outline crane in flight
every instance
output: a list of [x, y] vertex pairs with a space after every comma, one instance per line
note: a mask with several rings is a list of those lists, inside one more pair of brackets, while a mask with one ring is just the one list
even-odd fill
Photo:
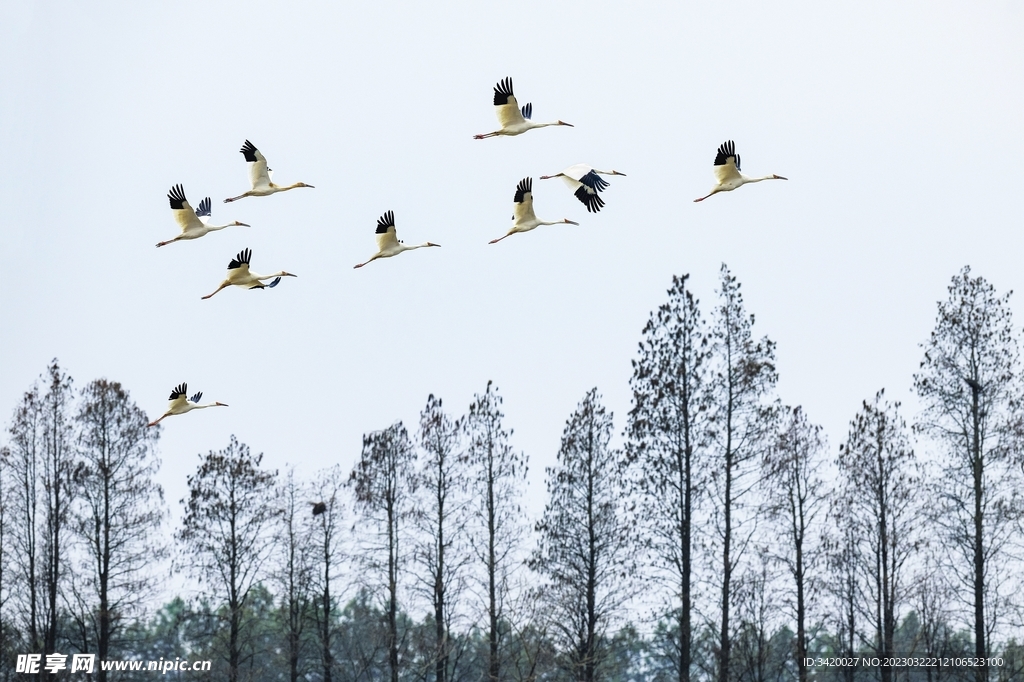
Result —
[[406, 251], [427, 247], [437, 247], [441, 245], [428, 242], [416, 245], [406, 245], [397, 238], [393, 211], [389, 210], [378, 219], [375, 235], [378, 248], [378, 252], [362, 263], [356, 264], [353, 268], [360, 268], [377, 259], [392, 257]]
[[599, 194], [610, 185], [599, 175], [614, 175], [625, 176], [625, 174], [614, 170], [607, 171], [597, 170], [586, 164], [575, 164], [557, 174], [544, 176], [540, 176], [540, 180], [561, 177], [570, 188], [578, 200], [585, 205], [588, 211], [596, 213], [606, 204]]
[[532, 178], [526, 177], [518, 183], [514, 197], [514, 205], [513, 224], [511, 228], [504, 236], [491, 240], [488, 244], [494, 244], [514, 234], [530, 231], [541, 225], [552, 225], [565, 223], [575, 225], [580, 224], [567, 219], [556, 221], [542, 221], [536, 218], [533, 206]]
[[528, 103], [520, 108], [514, 95], [511, 76], [495, 84], [493, 101], [497, 117], [501, 128], [490, 133], [474, 135], [474, 139], [483, 139], [496, 136], [514, 136], [519, 135], [532, 129], [551, 126], [564, 126], [575, 127], [570, 124], [560, 120], [544, 123], [536, 123], [531, 120], [532, 114], [532, 103]]
[[193, 209], [186, 198], [181, 183], [171, 187], [168, 197], [174, 217], [182, 230], [181, 234], [169, 240], [156, 243], [157, 248], [181, 240], [188, 240], [200, 238], [210, 232], [233, 226], [250, 226], [247, 224], [236, 221], [223, 225], [211, 225], [211, 202], [210, 197], [206, 197], [200, 202], [198, 210]]
[[[211, 293], [201, 298], [209, 299], [223, 289], [231, 285], [249, 289], [273, 288], [280, 282], [282, 277], [296, 277], [296, 275], [283, 271], [267, 275], [261, 275], [250, 270], [249, 266], [251, 258], [251, 249], [246, 248], [229, 262], [226, 279]], [[264, 284], [262, 280], [273, 279], [269, 284]]]
[[731, 139], [719, 146], [714, 163], [714, 171], [716, 179], [716, 184], [708, 194], [693, 201], [700, 202], [717, 193], [725, 191], [731, 191], [743, 185], [762, 181], [775, 179], [788, 180], [788, 178], [773, 174], [760, 177], [750, 177], [740, 173], [740, 157], [735, 151], [735, 144]]
[[271, 181], [273, 170], [268, 168], [267, 158], [248, 140], [246, 140], [240, 151], [249, 165], [249, 172], [252, 189], [238, 196], [225, 199], [225, 203], [232, 202], [245, 197], [254, 196], [266, 196], [276, 193], [302, 187], [314, 188], [314, 186], [299, 182], [289, 185], [277, 185]]
[[168, 409], [162, 416], [147, 425], [150, 427], [157, 425], [160, 421], [169, 416], [184, 414], [193, 410], [219, 406], [227, 406], [226, 404], [218, 402], [203, 404], [198, 403], [202, 397], [202, 392], [197, 392], [190, 398], [186, 398], [187, 390], [187, 383], [183, 382], [172, 390], [169, 399]]

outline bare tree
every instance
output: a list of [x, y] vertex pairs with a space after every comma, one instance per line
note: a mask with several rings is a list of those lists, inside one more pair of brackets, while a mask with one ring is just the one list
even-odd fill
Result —
[[[83, 389], [77, 417], [81, 466], [77, 467], [75, 479], [79, 495], [75, 518], [77, 535], [85, 542], [85, 559], [78, 574], [85, 577], [89, 611], [82, 616], [96, 646], [97, 657], [105, 661], [119, 645], [130, 617], [138, 617], [155, 591], [157, 578], [152, 565], [166, 558], [168, 549], [159, 541], [159, 530], [164, 517], [162, 488], [153, 480], [160, 464], [154, 450], [160, 429], [147, 428], [148, 418], [119, 383], [100, 379], [92, 382]], [[107, 670], [99, 669], [96, 677], [102, 682], [107, 679]]]
[[315, 569], [312, 573], [311, 587], [317, 595], [312, 610], [317, 626], [317, 631], [320, 647], [324, 682], [332, 682], [334, 662], [332, 651], [335, 634], [337, 616], [335, 603], [337, 595], [332, 589], [338, 578], [337, 566], [343, 559], [342, 543], [344, 538], [344, 511], [348, 500], [344, 492], [345, 480], [339, 465], [335, 465], [318, 473], [313, 486], [311, 547], [316, 553]]
[[262, 453], [253, 457], [248, 447], [232, 436], [227, 448], [201, 455], [197, 473], [188, 477], [189, 498], [183, 501], [186, 516], [176, 536], [184, 550], [179, 558], [186, 571], [201, 583], [210, 597], [225, 604], [228, 622], [227, 662], [229, 682], [238, 682], [252, 624], [246, 616], [250, 598], [262, 575], [265, 563], [272, 551], [271, 528], [280, 510], [272, 503], [277, 472], [261, 469]]
[[[1021, 409], [1024, 405], [1021, 381], [1018, 332], [1014, 329], [1009, 302], [1010, 294], [998, 296], [993, 286], [981, 277], [972, 277], [968, 266], [952, 279], [948, 300], [938, 304], [938, 316], [915, 380], [915, 389], [925, 407], [916, 427], [940, 445], [942, 471], [933, 479], [937, 497], [932, 516], [946, 550], [945, 564], [970, 596], [963, 601], [970, 608], [976, 658], [985, 659], [992, 654], [991, 636], [1003, 618], [1003, 607], [1020, 593], [1019, 560], [1013, 556], [1014, 525], [1024, 518], [1021, 436]], [[988, 680], [988, 666], [974, 668], [977, 682]]]
[[[862, 582], [858, 569], [861, 563], [860, 539], [858, 528], [854, 522], [850, 508], [852, 501], [838, 490], [831, 490], [825, 531], [822, 538], [822, 546], [827, 568], [824, 588], [831, 598], [833, 608], [828, 619], [835, 629], [834, 636], [837, 643], [835, 649], [839, 656], [850, 658], [858, 653], [858, 614], [863, 595]], [[856, 669], [853, 665], [839, 668], [844, 682], [853, 682]]]
[[42, 401], [37, 383], [24, 394], [21, 402], [16, 409], [9, 429], [10, 445], [7, 451], [11, 478], [9, 502], [12, 508], [11, 537], [12, 541], [13, 571], [12, 581], [19, 587], [14, 592], [15, 613], [20, 614], [20, 622], [17, 627], [22, 634], [28, 652], [44, 653], [43, 631], [42, 556], [42, 525], [40, 507], [42, 503], [40, 483], [43, 454], [42, 433]]
[[756, 528], [757, 504], [748, 500], [751, 491], [757, 484], [757, 465], [774, 423], [774, 409], [770, 401], [777, 379], [774, 354], [774, 343], [766, 338], [756, 341], [751, 333], [755, 317], [746, 313], [739, 283], [723, 263], [720, 275], [719, 304], [715, 309], [712, 336], [713, 373], [710, 424], [713, 457], [709, 463], [712, 523], [714, 531], [709, 544], [720, 567], [714, 581], [720, 589], [718, 647], [718, 682], [730, 682], [731, 636], [733, 625], [730, 621], [733, 604], [733, 575]]
[[464, 542], [467, 508], [467, 455], [462, 446], [463, 424], [461, 419], [452, 419], [444, 412], [441, 399], [430, 395], [420, 417], [419, 438], [422, 456], [419, 471], [419, 487], [421, 499], [416, 517], [419, 534], [415, 549], [417, 563], [423, 566], [425, 584], [433, 609], [435, 636], [433, 657], [435, 682], [447, 682], [454, 679], [460, 650], [456, 648], [458, 639], [452, 636], [453, 618], [457, 611], [457, 601], [463, 591], [468, 558]]
[[688, 275], [673, 278], [668, 301], [653, 312], [644, 329], [638, 359], [634, 360], [631, 382], [634, 406], [629, 415], [627, 452], [633, 465], [644, 473], [636, 479], [641, 499], [641, 526], [648, 535], [654, 575], [669, 593], [664, 605], [664, 613], [676, 621], [669, 656], [679, 682], [689, 682], [693, 642], [694, 540], [694, 515], [701, 483], [697, 458], [699, 449], [706, 445], [707, 387], [706, 369], [708, 340], [697, 301], [686, 287]]
[[827, 445], [820, 427], [809, 423], [801, 407], [788, 410], [773, 446], [767, 450], [762, 463], [768, 498], [766, 510], [784, 541], [774, 555], [783, 565], [791, 580], [788, 600], [796, 625], [795, 655], [799, 682], [807, 682], [807, 618], [813, 582], [809, 574], [817, 562], [820, 546], [815, 535], [816, 521], [825, 508], [824, 485], [819, 475]]
[[558, 466], [547, 469], [548, 500], [543, 517], [535, 526], [540, 536], [537, 547], [530, 560], [530, 567], [546, 578], [545, 596], [553, 626], [565, 650], [570, 674], [582, 682], [593, 682], [602, 678], [602, 665], [607, 654], [607, 633], [621, 609], [635, 591], [634, 531], [624, 512], [623, 457], [609, 446], [613, 428], [611, 414], [606, 412], [595, 389], [591, 389], [567, 421], [558, 455]]
[[472, 477], [470, 484], [475, 510], [470, 538], [477, 559], [483, 565], [486, 600], [488, 649], [487, 660], [487, 679], [491, 682], [508, 679], [502, 665], [508, 629], [523, 631], [513, 621], [518, 616], [510, 609], [513, 598], [513, 583], [525, 530], [519, 500], [522, 494], [528, 469], [528, 459], [524, 454], [515, 452], [508, 441], [512, 433], [503, 429], [502, 397], [488, 380], [485, 393], [476, 395], [465, 420]]
[[[868, 602], [864, 614], [873, 620], [875, 636], [869, 639], [879, 657], [894, 657], [894, 635], [900, 611], [909, 601], [908, 581], [905, 574], [906, 564], [919, 547], [915, 526], [920, 522], [918, 493], [920, 486], [919, 468], [906, 436], [904, 423], [898, 412], [899, 403], [884, 402], [884, 391], [878, 391], [873, 402], [865, 402], [851, 424], [847, 441], [841, 449], [837, 463], [844, 486], [841, 493], [847, 500], [846, 509], [860, 545], [858, 556]], [[884, 665], [880, 670], [882, 682], [891, 682], [893, 669]]]
[[303, 636], [312, 605], [311, 596], [312, 565], [310, 527], [306, 520], [309, 509], [306, 499], [308, 493], [296, 479], [294, 468], [290, 468], [280, 486], [279, 496], [281, 509], [276, 530], [275, 538], [277, 561], [271, 576], [279, 591], [287, 648], [289, 682], [297, 682], [304, 669], [301, 663], [303, 652]]
[[374, 573], [383, 573], [386, 593], [386, 608], [388, 663], [391, 682], [399, 682], [398, 590], [401, 565], [404, 559], [403, 551], [405, 547], [403, 540], [404, 525], [411, 512], [411, 497], [415, 484], [413, 472], [415, 454], [405, 427], [399, 422], [390, 427], [364, 436], [361, 458], [350, 477], [355, 487], [356, 502], [369, 526], [370, 544], [363, 556], [366, 567]]

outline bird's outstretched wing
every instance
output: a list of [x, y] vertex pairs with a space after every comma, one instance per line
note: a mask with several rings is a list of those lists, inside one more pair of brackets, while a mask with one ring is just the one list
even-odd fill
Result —
[[591, 170], [587, 173], [579, 178], [579, 182], [594, 194], [601, 192], [609, 186], [609, 183], [605, 180], [594, 170]]
[[205, 224], [208, 224], [212, 214], [211, 201], [211, 197], [206, 197], [201, 201], [197, 210], [196, 211], [196, 215], [199, 220]]
[[203, 222], [198, 218], [195, 210], [191, 207], [186, 198], [181, 183], [172, 187], [168, 195], [169, 202], [176, 221], [183, 232], [191, 229], [195, 229], [203, 226]]
[[532, 178], [528, 177], [520, 181], [517, 186], [514, 198], [514, 212], [513, 219], [515, 223], [520, 223], [535, 220], [536, 218], [533, 206], [532, 183]]
[[188, 400], [193, 403], [197, 403], [201, 400], [202, 396], [203, 395], [201, 391], [194, 393], [194, 395]]
[[513, 93], [512, 78], [508, 77], [498, 83], [494, 88], [494, 104], [496, 108], [496, 114], [502, 129], [517, 124], [522, 124], [525, 120], [523, 114], [520, 110], [516, 99]]
[[274, 280], [264, 286], [268, 288], [273, 288], [279, 284], [282, 278], [277, 276]]
[[378, 219], [376, 230], [376, 240], [379, 251], [385, 251], [396, 246], [398, 242], [397, 238], [393, 211], [389, 210]]
[[574, 194], [579, 201], [585, 205], [588, 212], [598, 213], [605, 203], [601, 197], [595, 191], [591, 191], [586, 185], [581, 185]]
[[246, 140], [240, 151], [244, 156], [246, 161], [251, 164], [249, 169], [250, 175], [250, 181], [253, 189], [269, 186], [271, 181], [268, 172], [267, 161], [263, 154], [248, 140]]
[[740, 178], [740, 157], [736, 154], [734, 141], [730, 140], [719, 146], [715, 159], [714, 166], [715, 177], [720, 185], [730, 180], [735, 180]]
[[532, 115], [532, 103], [528, 103], [522, 107], [521, 112], [524, 119], [531, 119]]
[[184, 405], [187, 401], [186, 395], [187, 391], [187, 383], [184, 382], [173, 389], [169, 397], [169, 404], [168, 409], [172, 410], [177, 407]]
[[229, 274], [230, 276], [232, 270], [239, 270], [238, 274], [243, 276], [248, 274], [251, 257], [251, 249], [247, 248], [238, 254], [235, 258], [231, 260], [228, 266]]

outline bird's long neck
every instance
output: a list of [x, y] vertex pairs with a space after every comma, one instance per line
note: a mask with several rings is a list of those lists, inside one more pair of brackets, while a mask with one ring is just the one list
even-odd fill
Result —
[[206, 227], [208, 231], [216, 231], [221, 230], [234, 225], [232, 222], [231, 224], [219, 225], [213, 225], [207, 224]]
[[745, 185], [746, 184], [754, 183], [766, 180], [777, 179], [775, 175], [768, 175], [760, 177], [753, 177], [742, 175], [740, 175]]
[[306, 186], [301, 182], [296, 182], [291, 185], [285, 186], [278, 186], [279, 191], [285, 191], [296, 188], [302, 187]]
[[284, 271], [280, 271], [275, 273], [267, 275], [261, 275], [253, 273], [254, 278], [260, 281], [277, 277], [281, 277], [288, 276], [289, 273], [287, 273]]
[[410, 245], [400, 244], [404, 248], [401, 250], [406, 251], [431, 246], [433, 245], [429, 242], [416, 245]]

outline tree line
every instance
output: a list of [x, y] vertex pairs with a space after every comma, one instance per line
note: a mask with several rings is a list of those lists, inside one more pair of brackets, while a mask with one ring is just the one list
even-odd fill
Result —
[[[514, 448], [498, 390], [490, 381], [461, 415], [430, 395], [413, 430], [401, 422], [364, 434], [359, 460], [350, 472], [334, 464], [305, 479], [293, 470], [275, 471], [238, 439], [205, 454], [190, 477], [181, 525], [170, 529], [162, 490], [155, 480], [159, 434], [120, 384], [100, 378], [78, 391], [55, 360], [15, 407], [0, 456], [0, 677], [13, 680], [16, 654], [92, 652], [100, 658], [211, 659], [210, 680], [595, 681], [761, 682], [823, 680], [1024, 680], [1024, 554], [1024, 430], [1018, 329], [1013, 326], [1009, 298], [966, 267], [953, 278], [912, 382], [924, 410], [908, 425], [902, 407], [879, 390], [852, 416], [845, 440], [834, 449], [804, 408], [779, 402], [774, 342], [756, 334], [737, 279], [723, 265], [714, 303], [706, 308], [691, 293], [687, 276], [675, 277], [664, 304], [650, 314], [633, 363], [631, 408], [618, 430], [596, 387], [587, 392], [566, 421], [555, 465], [547, 469], [545, 511], [531, 525], [521, 508], [530, 458]], [[816, 658], [971, 658], [971, 665], [824, 667]], [[196, 596], [157, 606], [153, 598], [161, 584], [155, 566], [166, 560], [190, 582]]]

